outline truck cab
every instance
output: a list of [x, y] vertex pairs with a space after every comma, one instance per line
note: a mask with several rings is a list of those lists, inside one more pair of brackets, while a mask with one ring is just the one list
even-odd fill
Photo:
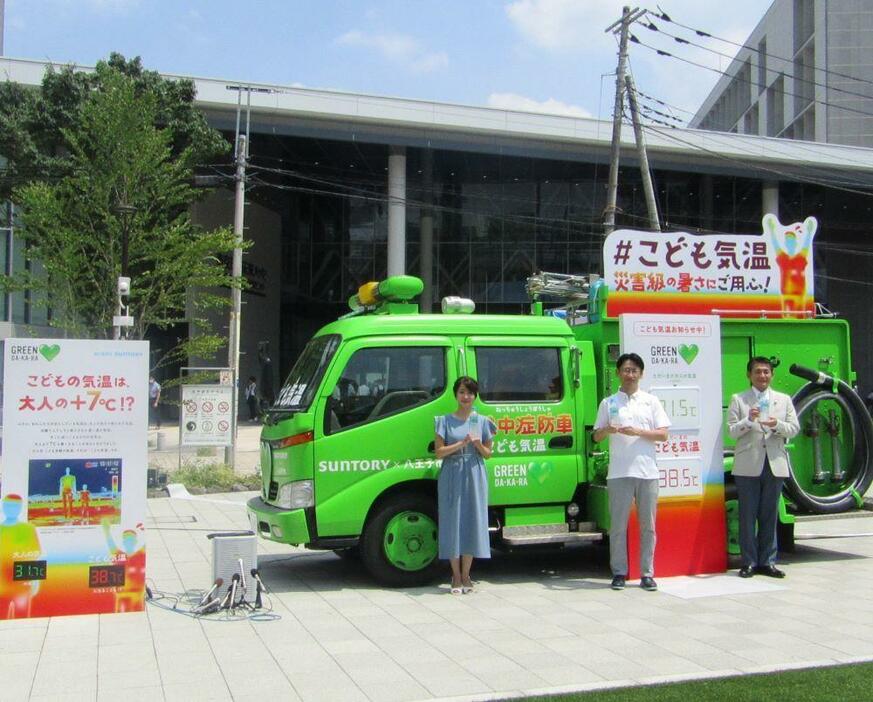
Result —
[[552, 317], [455, 314], [420, 314], [411, 298], [421, 288], [407, 280], [389, 279], [382, 284], [382, 300], [324, 327], [309, 343], [292, 370], [266, 420], [261, 439], [262, 495], [248, 502], [252, 528], [264, 538], [311, 548], [358, 552], [369, 571], [382, 584], [403, 586], [431, 581], [437, 571], [436, 486], [440, 463], [434, 456], [434, 418], [457, 409], [451, 387], [460, 375], [476, 376], [481, 389], [475, 408], [496, 426], [493, 457], [486, 462], [489, 486], [490, 522], [494, 540], [514, 545], [600, 540], [602, 531], [578, 518], [590, 471], [585, 457], [596, 404], [594, 357], [591, 341], [578, 342], [566, 322]]

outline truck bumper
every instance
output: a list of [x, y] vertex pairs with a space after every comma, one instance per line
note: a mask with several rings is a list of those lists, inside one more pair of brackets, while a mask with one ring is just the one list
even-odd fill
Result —
[[304, 509], [285, 509], [272, 506], [266, 503], [258, 496], [248, 501], [247, 508], [249, 518], [253, 531], [263, 538], [282, 543], [296, 545], [310, 543], [310, 536]]

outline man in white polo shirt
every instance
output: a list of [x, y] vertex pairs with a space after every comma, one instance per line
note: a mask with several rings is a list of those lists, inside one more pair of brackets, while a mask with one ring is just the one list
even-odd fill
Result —
[[593, 434], [594, 441], [599, 442], [608, 436], [610, 457], [607, 483], [610, 518], [610, 564], [613, 575], [611, 586], [615, 590], [624, 589], [628, 572], [627, 543], [627, 527], [632, 503], [636, 501], [641, 541], [640, 553], [641, 587], [651, 592], [658, 588], [654, 579], [653, 561], [656, 537], [655, 522], [659, 483], [659, 473], [656, 463], [655, 442], [667, 441], [670, 422], [658, 398], [639, 389], [639, 385], [644, 369], [644, 362], [637, 353], [625, 353], [620, 356], [616, 364], [616, 371], [621, 383], [619, 391], [603, 400], [599, 407]]

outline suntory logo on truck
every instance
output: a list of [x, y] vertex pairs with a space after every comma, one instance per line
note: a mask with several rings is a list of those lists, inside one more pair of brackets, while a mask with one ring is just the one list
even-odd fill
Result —
[[350, 472], [374, 472], [394, 468], [421, 470], [436, 468], [442, 463], [436, 459], [429, 458], [427, 459], [407, 459], [406, 461], [398, 462], [387, 459], [334, 460], [324, 460], [318, 462], [318, 471], [323, 473]]

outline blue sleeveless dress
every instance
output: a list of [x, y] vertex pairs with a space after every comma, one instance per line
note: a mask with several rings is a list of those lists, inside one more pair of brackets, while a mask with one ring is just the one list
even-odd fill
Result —
[[[490, 546], [488, 528], [488, 487], [484, 461], [471, 443], [462, 450], [443, 459], [438, 480], [438, 512], [439, 558], [444, 559], [457, 558], [463, 555], [471, 555], [477, 558], [490, 558]], [[435, 430], [447, 445], [459, 442], [469, 433], [469, 423], [449, 414], [435, 418]], [[481, 415], [482, 441], [487, 442], [493, 438], [493, 428], [489, 419]]]

